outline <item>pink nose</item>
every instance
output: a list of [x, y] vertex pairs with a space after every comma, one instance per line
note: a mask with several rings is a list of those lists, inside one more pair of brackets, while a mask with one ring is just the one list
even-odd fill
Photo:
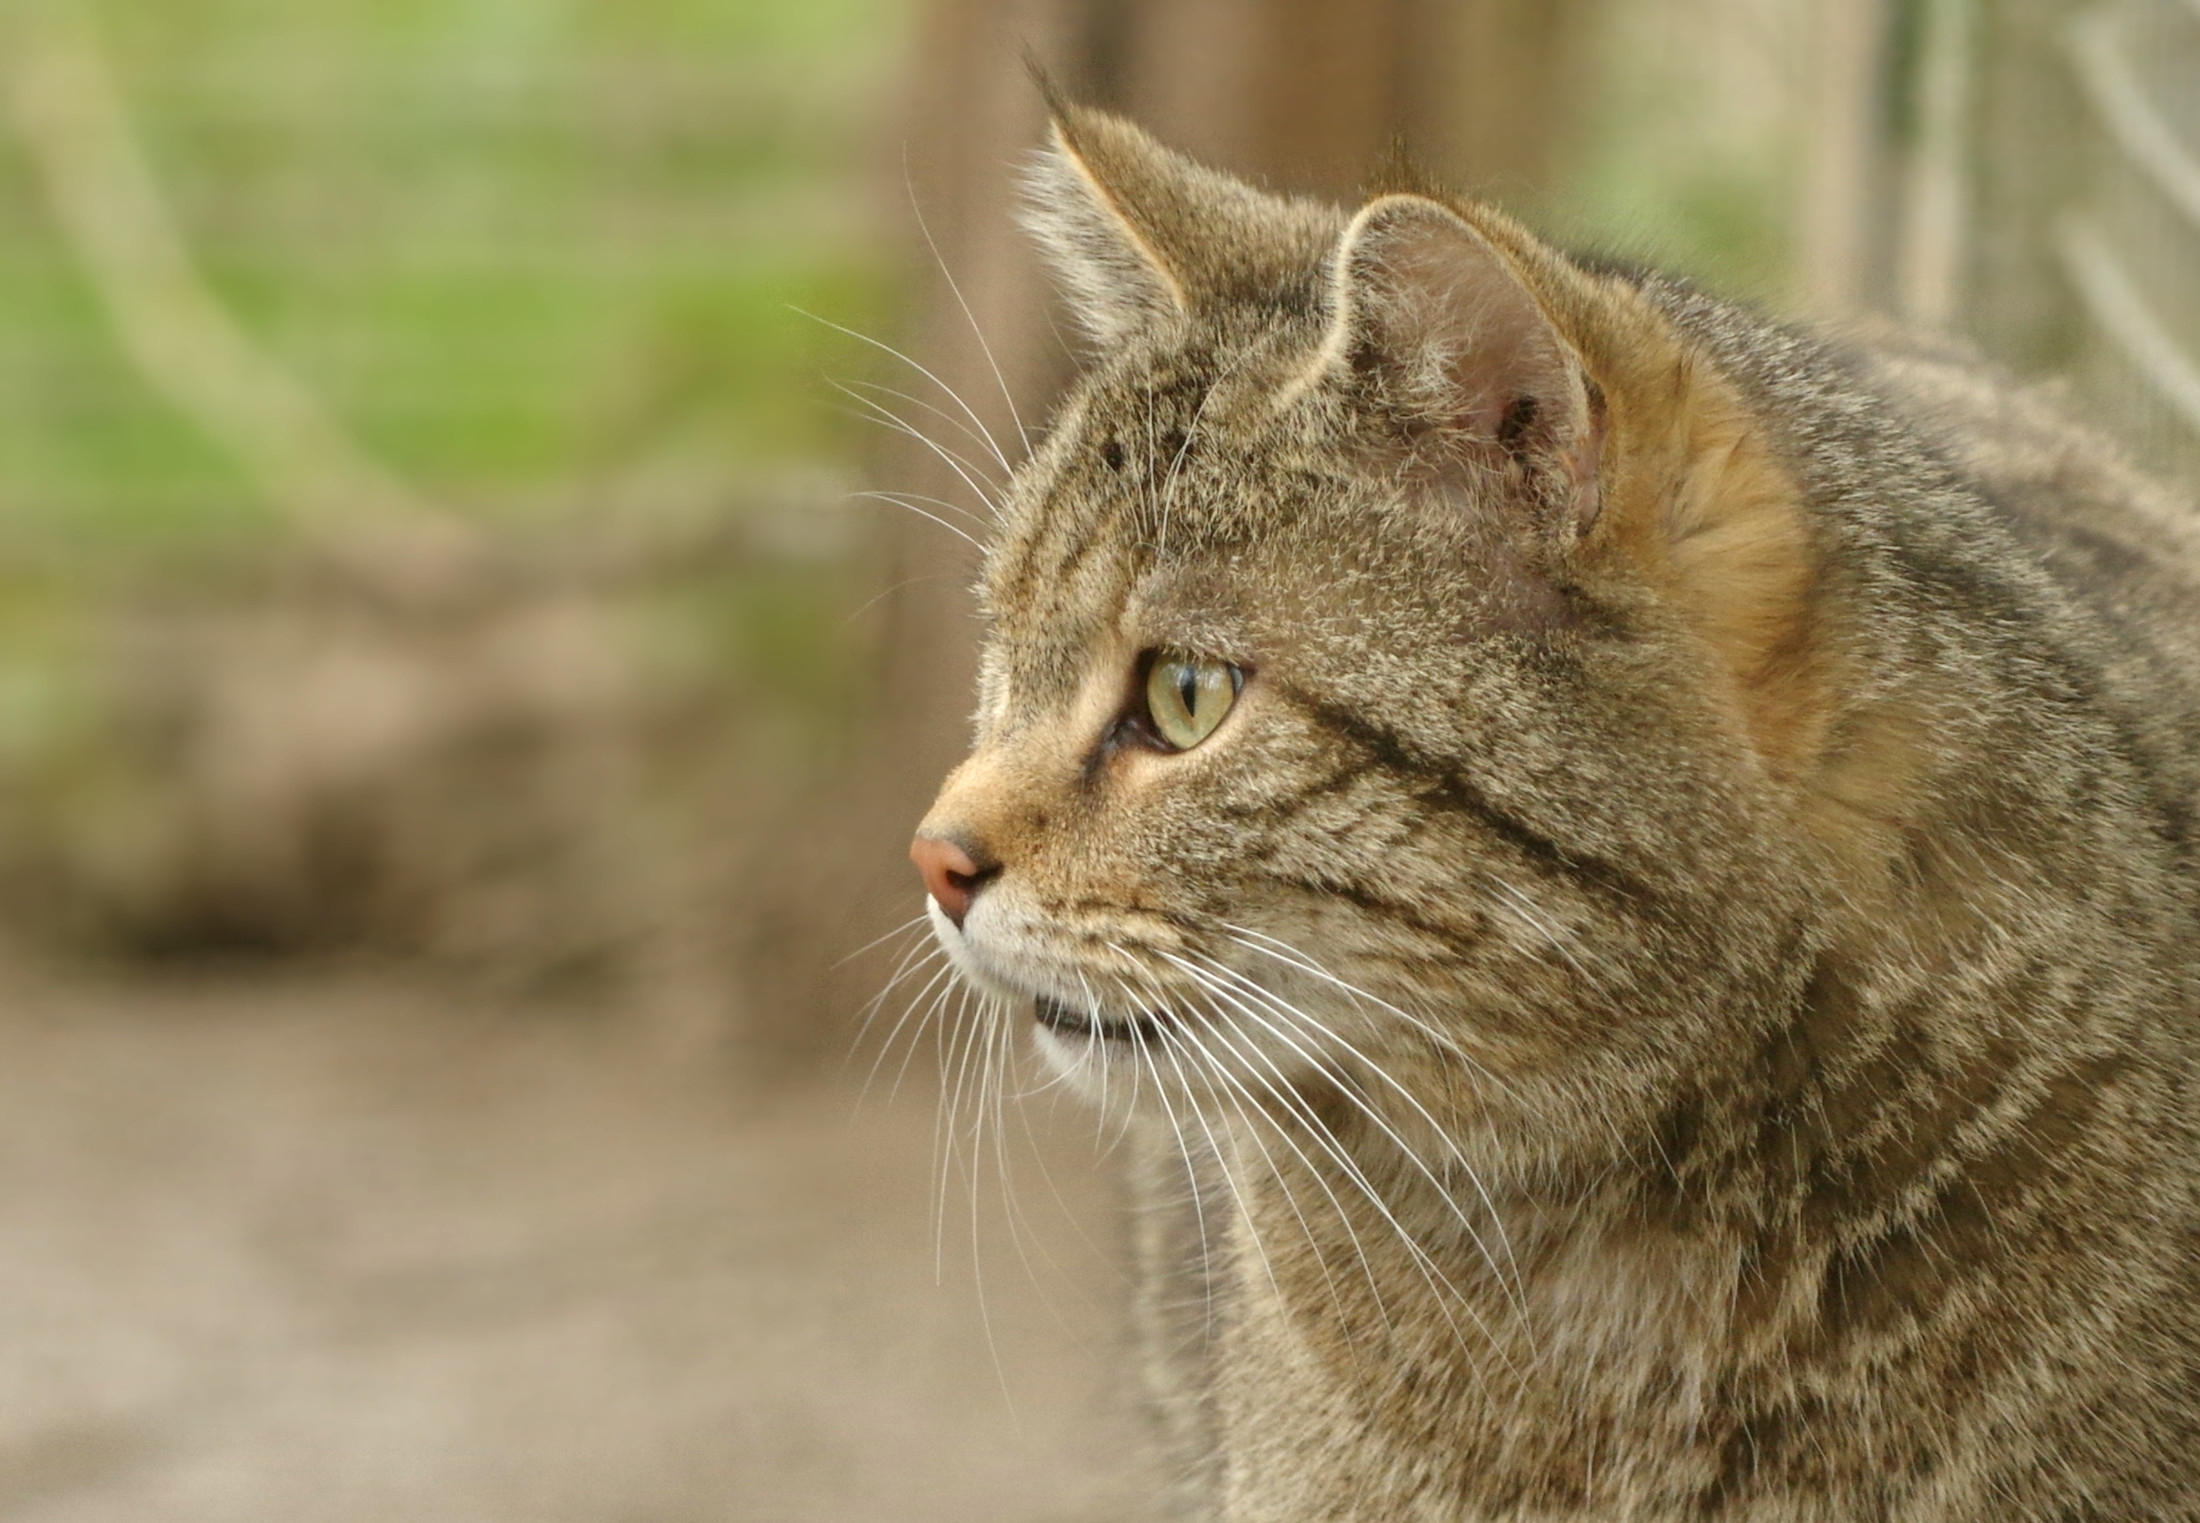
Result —
[[999, 871], [997, 866], [982, 864], [956, 842], [932, 836], [920, 835], [913, 840], [909, 855], [921, 874], [927, 891], [952, 923], [960, 929], [978, 889]]

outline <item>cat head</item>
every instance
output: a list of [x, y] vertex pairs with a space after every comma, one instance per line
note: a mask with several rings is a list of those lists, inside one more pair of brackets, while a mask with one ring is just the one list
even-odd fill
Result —
[[1572, 262], [1490, 207], [1417, 193], [1381, 194], [1352, 213], [1272, 195], [1183, 159], [1116, 118], [1064, 107], [1033, 176], [1031, 223], [1093, 348], [1090, 364], [1008, 493], [980, 589], [987, 625], [973, 755], [948, 778], [916, 841], [936, 933], [964, 977], [1036, 1030], [1048, 1058], [1081, 1081], [1209, 1108], [1275, 1107], [1316, 1079], [1403, 1093], [1452, 1124], [1500, 1123], [1505, 1094], [1600, 1106], [1598, 1084], [1665, 1070], [1724, 1033], [1792, 943], [1803, 884], [1783, 840], [1792, 793], [1826, 744], [1820, 649], [1808, 612], [1818, 564], [1796, 490], [1744, 398], [1638, 281]]

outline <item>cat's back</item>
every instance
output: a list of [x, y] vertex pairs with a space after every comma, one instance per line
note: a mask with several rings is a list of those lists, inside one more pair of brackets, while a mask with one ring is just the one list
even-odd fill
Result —
[[1875, 346], [1858, 358], [1859, 378], [1885, 396], [1933, 452], [1979, 494], [2026, 560], [2036, 565], [2079, 610], [2097, 646], [2090, 654], [2102, 704], [2117, 713], [2150, 766], [2157, 796], [2179, 832], [2200, 805], [2200, 508], [2190, 493], [2141, 472], [2100, 435], [2071, 421], [2051, 394], [2022, 386], [1960, 357], [1893, 341]]

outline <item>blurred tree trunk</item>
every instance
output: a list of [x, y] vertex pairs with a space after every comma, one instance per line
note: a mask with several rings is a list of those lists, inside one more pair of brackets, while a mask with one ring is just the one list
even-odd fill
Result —
[[[1500, 199], [1548, 185], [1581, 111], [1592, 0], [1037, 0], [934, 0], [915, 60], [912, 123], [892, 193], [910, 198], [915, 273], [905, 348], [965, 402], [1011, 461], [1022, 453], [1019, 423], [1035, 431], [1074, 364], [1042, 270], [1015, 221], [1018, 165], [1043, 139], [1042, 105], [1020, 59], [1027, 46], [1072, 97], [1128, 114], [1175, 148], [1277, 188], [1346, 200], [1399, 151], [1438, 180]], [[976, 629], [968, 589], [977, 561], [972, 545], [910, 514], [887, 532], [877, 764], [867, 786], [861, 851], [886, 866], [878, 913], [913, 906], [916, 884], [898, 864], [900, 841], [965, 747]], [[887, 487], [987, 511], [957, 471], [917, 444], [897, 439], [879, 471]], [[996, 479], [1004, 473], [986, 446], [927, 410], [896, 403], [905, 417]], [[962, 410], [913, 372], [902, 387], [961, 419]]]

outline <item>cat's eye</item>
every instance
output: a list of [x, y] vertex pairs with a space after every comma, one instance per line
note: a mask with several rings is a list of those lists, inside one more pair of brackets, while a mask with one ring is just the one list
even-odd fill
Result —
[[1187, 750], [1207, 738], [1217, 727], [1232, 706], [1243, 683], [1243, 672], [1233, 665], [1166, 650], [1151, 657], [1145, 687], [1147, 717], [1157, 738], [1176, 750]]

